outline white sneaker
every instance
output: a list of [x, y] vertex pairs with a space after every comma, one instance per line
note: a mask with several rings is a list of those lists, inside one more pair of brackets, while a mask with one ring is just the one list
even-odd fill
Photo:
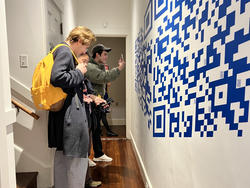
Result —
[[93, 161], [98, 162], [98, 161], [111, 162], [112, 160], [112, 158], [111, 158], [104, 154], [105, 155], [101, 155], [103, 156], [97, 158], [93, 158]]
[[88, 159], [89, 165], [89, 167], [95, 167], [96, 165], [96, 163], [90, 159]]

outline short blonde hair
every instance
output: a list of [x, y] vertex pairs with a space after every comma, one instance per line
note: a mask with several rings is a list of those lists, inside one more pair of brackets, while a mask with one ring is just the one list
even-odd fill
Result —
[[74, 28], [70, 33], [66, 40], [70, 42], [70, 43], [77, 42], [79, 40], [81, 40], [83, 45], [91, 45], [92, 42], [96, 41], [96, 38], [94, 34], [91, 30], [86, 27], [82, 26], [78, 26]]

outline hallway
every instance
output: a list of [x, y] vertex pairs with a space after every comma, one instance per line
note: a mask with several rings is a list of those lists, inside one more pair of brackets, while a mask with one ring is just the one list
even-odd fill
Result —
[[[102, 138], [103, 144], [103, 149], [107, 155], [113, 158], [113, 161], [109, 163], [102, 162], [98, 162], [96, 167], [91, 168], [91, 172], [93, 180], [98, 180], [102, 181], [101, 188], [144, 188], [144, 184], [140, 173], [138, 164], [136, 159], [131, 141], [125, 138], [125, 127], [121, 126], [113, 126], [113, 131], [119, 134], [119, 138], [113, 137], [108, 137], [110, 138], [104, 137]], [[90, 158], [93, 158], [93, 152], [92, 150]]]

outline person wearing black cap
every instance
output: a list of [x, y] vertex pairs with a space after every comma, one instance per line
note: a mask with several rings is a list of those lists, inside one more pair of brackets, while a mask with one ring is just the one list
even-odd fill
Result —
[[[111, 50], [111, 48], [106, 47], [102, 44], [96, 44], [92, 49], [92, 57], [89, 62], [87, 68], [87, 72], [85, 75], [90, 81], [92, 84], [94, 90], [94, 94], [97, 95], [101, 96], [103, 99], [105, 91], [105, 87], [107, 83], [112, 81], [119, 77], [121, 71], [124, 69], [125, 65], [125, 61], [121, 58], [119, 59], [117, 67], [110, 70], [105, 70], [105, 65], [108, 59], [108, 54]], [[93, 160], [97, 162], [98, 161], [102, 161], [109, 162], [113, 159], [104, 154], [102, 150], [101, 133], [101, 128], [100, 124], [101, 118], [101, 112], [97, 110], [94, 110], [95, 117], [97, 121], [95, 126], [93, 130], [93, 134], [92, 136], [93, 140], [94, 158]]]

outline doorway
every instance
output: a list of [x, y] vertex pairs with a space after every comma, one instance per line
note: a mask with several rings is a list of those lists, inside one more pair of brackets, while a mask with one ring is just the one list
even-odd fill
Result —
[[[116, 80], [111, 82], [111, 84], [108, 90], [108, 94], [114, 101], [111, 105], [111, 112], [107, 114], [107, 119], [110, 126], [112, 126], [113, 131], [118, 133], [119, 137], [126, 137], [126, 88], [126, 74], [125, 69], [124, 69]], [[98, 43], [102, 43], [103, 44], [107, 47], [111, 48], [112, 50], [109, 54], [108, 62], [107, 63], [111, 69], [118, 66], [118, 61], [122, 54], [126, 62], [125, 56], [126, 58], [126, 38], [124, 37], [97, 37], [97, 41], [93, 44], [93, 46]], [[106, 136], [104, 130], [103, 135], [104, 136]], [[90, 51], [91, 51], [92, 47], [89, 47]]]

